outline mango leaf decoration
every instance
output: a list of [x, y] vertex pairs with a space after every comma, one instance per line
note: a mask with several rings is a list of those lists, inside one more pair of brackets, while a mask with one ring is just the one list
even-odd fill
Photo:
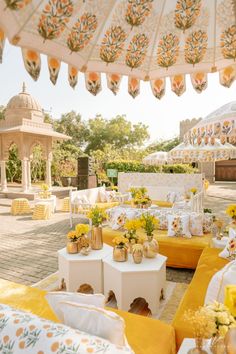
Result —
[[201, 0], [177, 0], [177, 2], [175, 12], [175, 26], [180, 29], [184, 31], [194, 25], [198, 16], [199, 16], [201, 7]]
[[111, 63], [115, 62], [121, 54], [124, 46], [124, 43], [127, 37], [127, 35], [121, 26], [111, 26], [106, 32], [102, 41], [100, 49], [100, 58], [107, 63]]
[[202, 61], [206, 52], [207, 48], [207, 44], [208, 38], [207, 33], [201, 30], [199, 30], [191, 33], [187, 38], [185, 44], [184, 52], [185, 54], [185, 61], [190, 64], [196, 64]]
[[179, 39], [175, 34], [169, 33], [170, 34], [163, 35], [159, 42], [157, 52], [157, 62], [159, 66], [167, 68], [175, 64], [177, 60], [179, 53]]
[[73, 12], [73, 4], [71, 0], [50, 0], [45, 6], [43, 11], [40, 17], [38, 25], [38, 31], [41, 36], [45, 39], [51, 40], [59, 37], [64, 30]]
[[96, 30], [98, 24], [96, 16], [92, 14], [87, 12], [82, 15], [80, 19], [75, 23], [69, 35], [67, 40], [67, 44], [69, 48], [72, 52], [78, 52], [85, 48], [93, 36], [93, 34]]
[[127, 50], [126, 59], [126, 65], [132, 68], [137, 68], [143, 63], [148, 47], [149, 41], [148, 37], [144, 34], [138, 34], [132, 37], [132, 39]]
[[32, 0], [5, 0], [6, 5], [9, 9], [17, 11], [22, 9], [30, 3], [31, 3]]
[[224, 31], [222, 32], [221, 39], [221, 45], [222, 53], [225, 59], [236, 59], [236, 25], [232, 25]]
[[128, 24], [130, 24], [132, 27], [141, 25], [145, 20], [146, 18], [150, 13], [152, 8], [152, 4], [153, 0], [128, 0], [128, 3], [126, 11], [125, 18]]

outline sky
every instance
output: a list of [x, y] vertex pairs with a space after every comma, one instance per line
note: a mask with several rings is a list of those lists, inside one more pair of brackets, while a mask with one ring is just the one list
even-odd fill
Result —
[[22, 87], [22, 82], [26, 83], [27, 91], [38, 101], [45, 111], [50, 111], [53, 118], [58, 119], [62, 113], [66, 113], [73, 110], [81, 114], [84, 119], [94, 118], [96, 114], [100, 114], [105, 118], [109, 119], [120, 114], [125, 114], [128, 120], [134, 123], [141, 122], [149, 127], [150, 138], [150, 142], [171, 138], [179, 134], [179, 121], [186, 119], [204, 117], [214, 110], [227, 103], [236, 100], [236, 82], [229, 88], [225, 88], [219, 84], [219, 78], [218, 73], [208, 75], [208, 88], [199, 95], [193, 88], [189, 76], [187, 76], [186, 83], [187, 88], [185, 93], [180, 97], [171, 91], [169, 79], [167, 79], [166, 92], [164, 97], [160, 100], [154, 97], [151, 91], [150, 84], [146, 82], [141, 82], [141, 94], [134, 99], [128, 94], [127, 87], [127, 78], [123, 77], [119, 91], [116, 96], [107, 88], [105, 75], [103, 75], [102, 86], [102, 91], [95, 97], [88, 92], [85, 87], [84, 74], [80, 73], [78, 83], [74, 91], [69, 85], [67, 78], [67, 65], [62, 64], [57, 83], [55, 86], [50, 82], [47, 65], [46, 57], [42, 56], [42, 65], [40, 77], [36, 83], [25, 70], [20, 48], [6, 44], [3, 56], [3, 62], [0, 66], [0, 105], [6, 105], [10, 98], [20, 92]]

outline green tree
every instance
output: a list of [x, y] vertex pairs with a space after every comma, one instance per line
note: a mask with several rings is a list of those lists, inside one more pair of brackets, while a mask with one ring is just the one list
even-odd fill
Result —
[[160, 141], [159, 141], [148, 146], [147, 150], [147, 154], [148, 153], [159, 151], [167, 151], [167, 152], [171, 150], [179, 144], [180, 144], [180, 140], [179, 137], [176, 137], [171, 139]]
[[19, 158], [18, 151], [16, 144], [12, 144], [9, 149], [9, 158], [6, 164], [6, 168], [7, 180], [11, 182], [16, 182], [21, 180], [21, 162]]
[[5, 118], [5, 107], [2, 105], [0, 105], [0, 120], [6, 119]]

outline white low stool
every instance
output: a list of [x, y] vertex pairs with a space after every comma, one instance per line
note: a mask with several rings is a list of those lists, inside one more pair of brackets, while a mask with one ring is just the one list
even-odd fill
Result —
[[66, 290], [72, 292], [76, 292], [83, 285], [90, 285], [93, 289], [95, 293], [103, 293], [103, 259], [107, 256], [112, 253], [112, 247], [104, 244], [102, 250], [92, 250], [87, 256], [79, 254], [68, 254], [65, 247], [58, 251], [59, 275], [59, 284], [65, 284]]
[[227, 243], [229, 238], [227, 237], [222, 237], [220, 240], [216, 238], [213, 238], [212, 240], [212, 244], [214, 248], [218, 248], [221, 249], [225, 247]]
[[35, 200], [35, 204], [42, 202], [49, 203], [51, 206], [52, 213], [53, 212], [57, 211], [56, 210], [56, 196], [54, 195], [52, 195], [48, 198], [36, 198]]
[[135, 264], [130, 254], [128, 262], [117, 262], [113, 260], [112, 254], [111, 254], [103, 260], [104, 264], [104, 293], [107, 298], [109, 297], [111, 290], [115, 295], [117, 302], [118, 309], [128, 311], [133, 301], [138, 298], [144, 298], [148, 304], [148, 306], [153, 315], [157, 314], [160, 302], [160, 298], [163, 296], [166, 286], [166, 263], [167, 257], [158, 254], [156, 258], [143, 258], [142, 264]]

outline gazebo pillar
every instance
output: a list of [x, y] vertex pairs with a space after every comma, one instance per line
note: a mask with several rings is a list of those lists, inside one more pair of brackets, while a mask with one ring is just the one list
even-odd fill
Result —
[[46, 183], [49, 187], [50, 190], [52, 186], [51, 175], [51, 160], [49, 157], [46, 161]]
[[25, 192], [28, 190], [28, 173], [27, 168], [28, 162], [26, 158], [25, 157], [22, 161], [21, 159], [22, 173], [22, 191]]
[[6, 170], [6, 162], [7, 161], [3, 160], [1, 162], [1, 190], [2, 192], [6, 192], [8, 190], [7, 185]]
[[32, 189], [31, 188], [31, 162], [30, 158], [27, 162], [27, 174], [28, 186], [28, 190]]

